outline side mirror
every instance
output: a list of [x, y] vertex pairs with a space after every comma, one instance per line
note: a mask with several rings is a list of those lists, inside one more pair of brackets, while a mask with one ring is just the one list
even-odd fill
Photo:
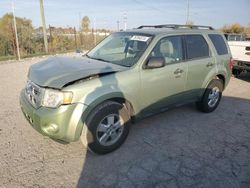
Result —
[[146, 65], [146, 69], [151, 69], [164, 67], [165, 65], [165, 58], [161, 57], [150, 57], [148, 60], [147, 64]]

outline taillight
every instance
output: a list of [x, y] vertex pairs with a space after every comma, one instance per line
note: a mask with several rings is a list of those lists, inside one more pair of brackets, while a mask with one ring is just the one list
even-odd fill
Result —
[[230, 68], [231, 72], [233, 68], [235, 62], [231, 56], [230, 58], [229, 64]]

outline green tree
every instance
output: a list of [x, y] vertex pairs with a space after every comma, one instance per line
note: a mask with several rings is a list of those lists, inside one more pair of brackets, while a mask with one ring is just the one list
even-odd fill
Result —
[[[33, 53], [35, 52], [31, 49], [33, 48], [32, 41], [32, 34], [34, 31], [31, 20], [29, 20], [25, 18], [16, 17], [17, 29], [20, 51], [22, 55], [26, 55], [29, 53]], [[4, 38], [5, 44], [4, 46], [8, 48], [6, 49], [0, 49], [1, 51], [3, 50], [9, 53], [8, 55], [16, 55], [16, 49], [17, 49], [16, 45], [16, 41], [13, 23], [13, 15], [9, 13], [7, 13], [1, 18], [0, 19], [0, 34], [1, 38]]]
[[90, 27], [90, 20], [88, 16], [84, 16], [82, 19], [82, 28], [83, 32], [88, 32]]
[[250, 24], [248, 24], [247, 27], [244, 28], [244, 33], [249, 36], [250, 36]]
[[228, 25], [224, 25], [222, 29], [221, 28], [222, 32], [229, 33], [243, 33], [244, 29], [244, 27], [237, 23], [233, 23], [235, 24]]
[[190, 20], [188, 21], [187, 21], [185, 25], [190, 26], [194, 25], [194, 22]]
[[[11, 44], [11, 48], [10, 55], [14, 55], [16, 51], [15, 48], [16, 50], [15, 42], [15, 38], [13, 24], [12, 25], [13, 18], [12, 14], [5, 14], [0, 20], [0, 34], [5, 41], [6, 44], [6, 42], [10, 44]], [[0, 49], [3, 50], [6, 52], [5, 49]]]
[[0, 56], [9, 56], [11, 53], [11, 49], [12, 51], [11, 45], [8, 41], [4, 36], [0, 35]]

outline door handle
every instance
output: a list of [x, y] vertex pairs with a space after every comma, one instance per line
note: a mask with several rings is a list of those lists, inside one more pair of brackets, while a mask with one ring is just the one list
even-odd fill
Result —
[[174, 74], [180, 74], [184, 72], [184, 70], [178, 68], [178, 70], [177, 68], [174, 72]]
[[211, 62], [209, 62], [209, 64], [208, 62], [206, 66], [209, 67], [211, 67], [215, 64]]

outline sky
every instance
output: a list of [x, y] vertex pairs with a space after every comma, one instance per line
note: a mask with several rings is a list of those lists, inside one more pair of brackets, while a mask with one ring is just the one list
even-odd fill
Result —
[[[121, 30], [124, 26], [123, 19], [125, 12], [127, 16], [127, 28], [134, 28], [141, 25], [172, 24], [184, 24], [187, 19], [187, 0], [44, 0], [46, 25], [65, 27], [69, 26], [79, 28], [79, 18], [87, 15], [90, 19], [92, 28], [95, 22], [96, 28], [100, 28], [117, 29], [117, 21], [119, 21]], [[250, 0], [189, 0], [189, 20], [198, 25], [209, 25], [220, 29], [224, 24], [238, 23], [245, 26], [250, 25]], [[39, 0], [13, 0], [15, 7], [15, 12], [16, 16], [23, 17], [30, 19], [35, 27], [39, 27], [41, 23]], [[0, 16], [12, 11], [11, 4], [12, 0], [0, 0]]]

